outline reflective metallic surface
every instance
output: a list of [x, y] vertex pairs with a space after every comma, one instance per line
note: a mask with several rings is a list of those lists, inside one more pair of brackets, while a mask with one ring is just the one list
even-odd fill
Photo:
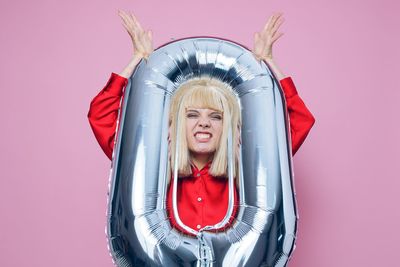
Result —
[[[117, 127], [118, 131], [110, 176], [107, 232], [110, 252], [116, 265], [125, 266], [285, 266], [294, 248], [297, 218], [293, 179], [289, 123], [282, 90], [265, 63], [257, 61], [249, 50], [231, 41], [207, 37], [177, 40], [159, 48], [152, 53], [148, 61], [141, 61], [131, 78], [126, 89]], [[242, 108], [242, 140], [239, 183], [239, 210], [236, 220], [230, 228], [218, 233], [208, 232], [214, 226], [192, 231], [197, 237], [188, 236], [171, 227], [166, 212], [166, 197], [168, 165], [168, 121], [170, 98], [182, 82], [198, 77], [212, 76], [230, 84], [236, 92]], [[231, 212], [233, 183], [231, 179], [230, 203], [227, 215]], [[226, 224], [224, 219], [219, 225]]]

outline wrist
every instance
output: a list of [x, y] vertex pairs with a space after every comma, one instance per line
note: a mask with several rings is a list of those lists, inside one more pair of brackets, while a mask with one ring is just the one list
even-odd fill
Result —
[[144, 52], [140, 52], [136, 51], [133, 56], [134, 58], [141, 59], [143, 58], [148, 59], [149, 55], [150, 57], [151, 51], [150, 53], [145, 51]]
[[129, 78], [132, 74], [134, 70], [138, 64], [141, 60], [141, 57], [138, 55], [133, 55], [129, 62], [120, 74], [120, 76], [122, 76], [126, 78]]
[[272, 57], [267, 57], [263, 58], [266, 63], [267, 63], [270, 68], [270, 69], [275, 75], [278, 80], [281, 80], [287, 77], [283, 72], [278, 66], [278, 65]]
[[263, 56], [262, 59], [267, 62], [272, 63], [274, 62], [274, 60], [272, 56]]
[[131, 59], [131, 61], [134, 61], [139, 62], [143, 57], [143, 55], [139, 53], [134, 53]]

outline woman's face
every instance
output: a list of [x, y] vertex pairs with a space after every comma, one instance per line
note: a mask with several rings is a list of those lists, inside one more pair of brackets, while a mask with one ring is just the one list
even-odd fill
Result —
[[222, 112], [211, 109], [203, 108], [186, 108], [186, 136], [189, 149], [193, 158], [199, 155], [205, 155], [212, 156], [216, 150], [220, 140], [222, 132], [223, 126], [223, 116]]

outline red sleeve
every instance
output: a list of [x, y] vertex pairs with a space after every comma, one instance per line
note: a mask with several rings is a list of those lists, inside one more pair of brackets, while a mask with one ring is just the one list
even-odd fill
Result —
[[112, 73], [105, 87], [95, 96], [91, 102], [88, 114], [89, 123], [97, 140], [104, 152], [111, 161], [114, 144], [114, 140], [119, 108], [120, 106], [120, 101], [123, 95], [123, 91], [128, 81], [125, 77], [120, 76], [116, 73]]
[[302, 100], [298, 94], [295, 86], [291, 77], [286, 77], [280, 81], [282, 88], [284, 92], [288, 111], [289, 115], [291, 135], [292, 147], [292, 154], [294, 155], [302, 144], [306, 138], [308, 134], [315, 122], [315, 119]]

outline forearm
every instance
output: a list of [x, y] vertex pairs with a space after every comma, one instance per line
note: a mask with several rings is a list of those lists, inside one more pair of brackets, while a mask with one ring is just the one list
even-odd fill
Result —
[[278, 80], [281, 80], [287, 77], [278, 66], [275, 60], [271, 58], [264, 58], [264, 61], [268, 64], [270, 68], [273, 72]]
[[298, 94], [295, 86], [292, 79], [289, 76], [289, 78], [281, 80], [280, 83], [284, 92], [289, 116], [290, 127], [292, 144], [292, 154], [294, 155], [306, 138], [310, 130], [315, 123], [315, 119], [303, 101]]
[[118, 115], [120, 108], [121, 98], [123, 95], [123, 90], [129, 81], [126, 78], [122, 77], [115, 73], [112, 73], [104, 88], [92, 99], [87, 116], [91, 127], [96, 138], [99, 144], [107, 156], [111, 159], [114, 146], [114, 139], [116, 130]]
[[127, 66], [123, 69], [121, 73], [119, 73], [119, 75], [128, 79], [130, 78], [134, 70], [140, 61], [141, 61], [142, 57], [141, 57], [136, 54], [134, 54]]

